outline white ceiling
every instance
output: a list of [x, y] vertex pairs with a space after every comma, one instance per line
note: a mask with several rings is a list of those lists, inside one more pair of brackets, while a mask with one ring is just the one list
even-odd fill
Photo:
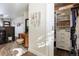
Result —
[[28, 4], [24, 3], [0, 3], [0, 16], [1, 14], [7, 16], [11, 18], [14, 18], [20, 16], [24, 14], [24, 11], [27, 11], [27, 8]]

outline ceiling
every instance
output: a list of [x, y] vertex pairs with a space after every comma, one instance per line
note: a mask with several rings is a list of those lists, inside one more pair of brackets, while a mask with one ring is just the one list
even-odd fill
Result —
[[15, 18], [24, 14], [24, 11], [27, 11], [27, 8], [28, 4], [24, 3], [0, 3], [0, 15], [4, 15], [4, 17], [6, 17]]
[[61, 7], [62, 7], [73, 4], [74, 3], [55, 3], [55, 10], [56, 10]]

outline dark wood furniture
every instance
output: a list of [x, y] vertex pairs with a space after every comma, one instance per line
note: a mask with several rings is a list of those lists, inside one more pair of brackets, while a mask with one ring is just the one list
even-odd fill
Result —
[[3, 21], [3, 25], [4, 27], [8, 27], [11, 26], [11, 22], [9, 21]]
[[5, 28], [0, 27], [0, 44], [6, 43], [7, 42], [6, 37], [6, 33]]
[[9, 27], [4, 27], [6, 32], [6, 39], [8, 39], [8, 37], [12, 37], [13, 42], [15, 39], [15, 27], [11, 27], [13, 26]]
[[15, 28], [13, 27], [0, 27], [0, 44], [1, 44], [9, 42], [9, 41], [8, 37], [12, 37], [12, 40], [10, 41], [14, 41], [15, 39]]
[[25, 48], [28, 48], [29, 46], [28, 34], [24, 33], [21, 33], [19, 34], [21, 39], [22, 38], [24, 39], [23, 43], [25, 44], [23, 44]]

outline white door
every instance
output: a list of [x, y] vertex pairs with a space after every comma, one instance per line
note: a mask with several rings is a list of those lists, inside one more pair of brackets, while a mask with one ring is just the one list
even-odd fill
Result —
[[30, 4], [29, 5], [29, 51], [30, 51], [35, 54], [38, 55], [49, 55], [47, 54], [48, 50], [46, 44], [46, 4], [42, 3], [44, 4], [40, 3], [42, 4], [36, 3], [32, 4], [34, 3]]

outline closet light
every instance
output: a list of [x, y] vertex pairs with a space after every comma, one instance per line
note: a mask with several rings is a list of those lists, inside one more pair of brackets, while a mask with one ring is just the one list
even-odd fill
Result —
[[73, 4], [69, 5], [63, 7], [61, 7], [57, 10], [61, 11], [59, 10], [69, 9], [73, 7]]

